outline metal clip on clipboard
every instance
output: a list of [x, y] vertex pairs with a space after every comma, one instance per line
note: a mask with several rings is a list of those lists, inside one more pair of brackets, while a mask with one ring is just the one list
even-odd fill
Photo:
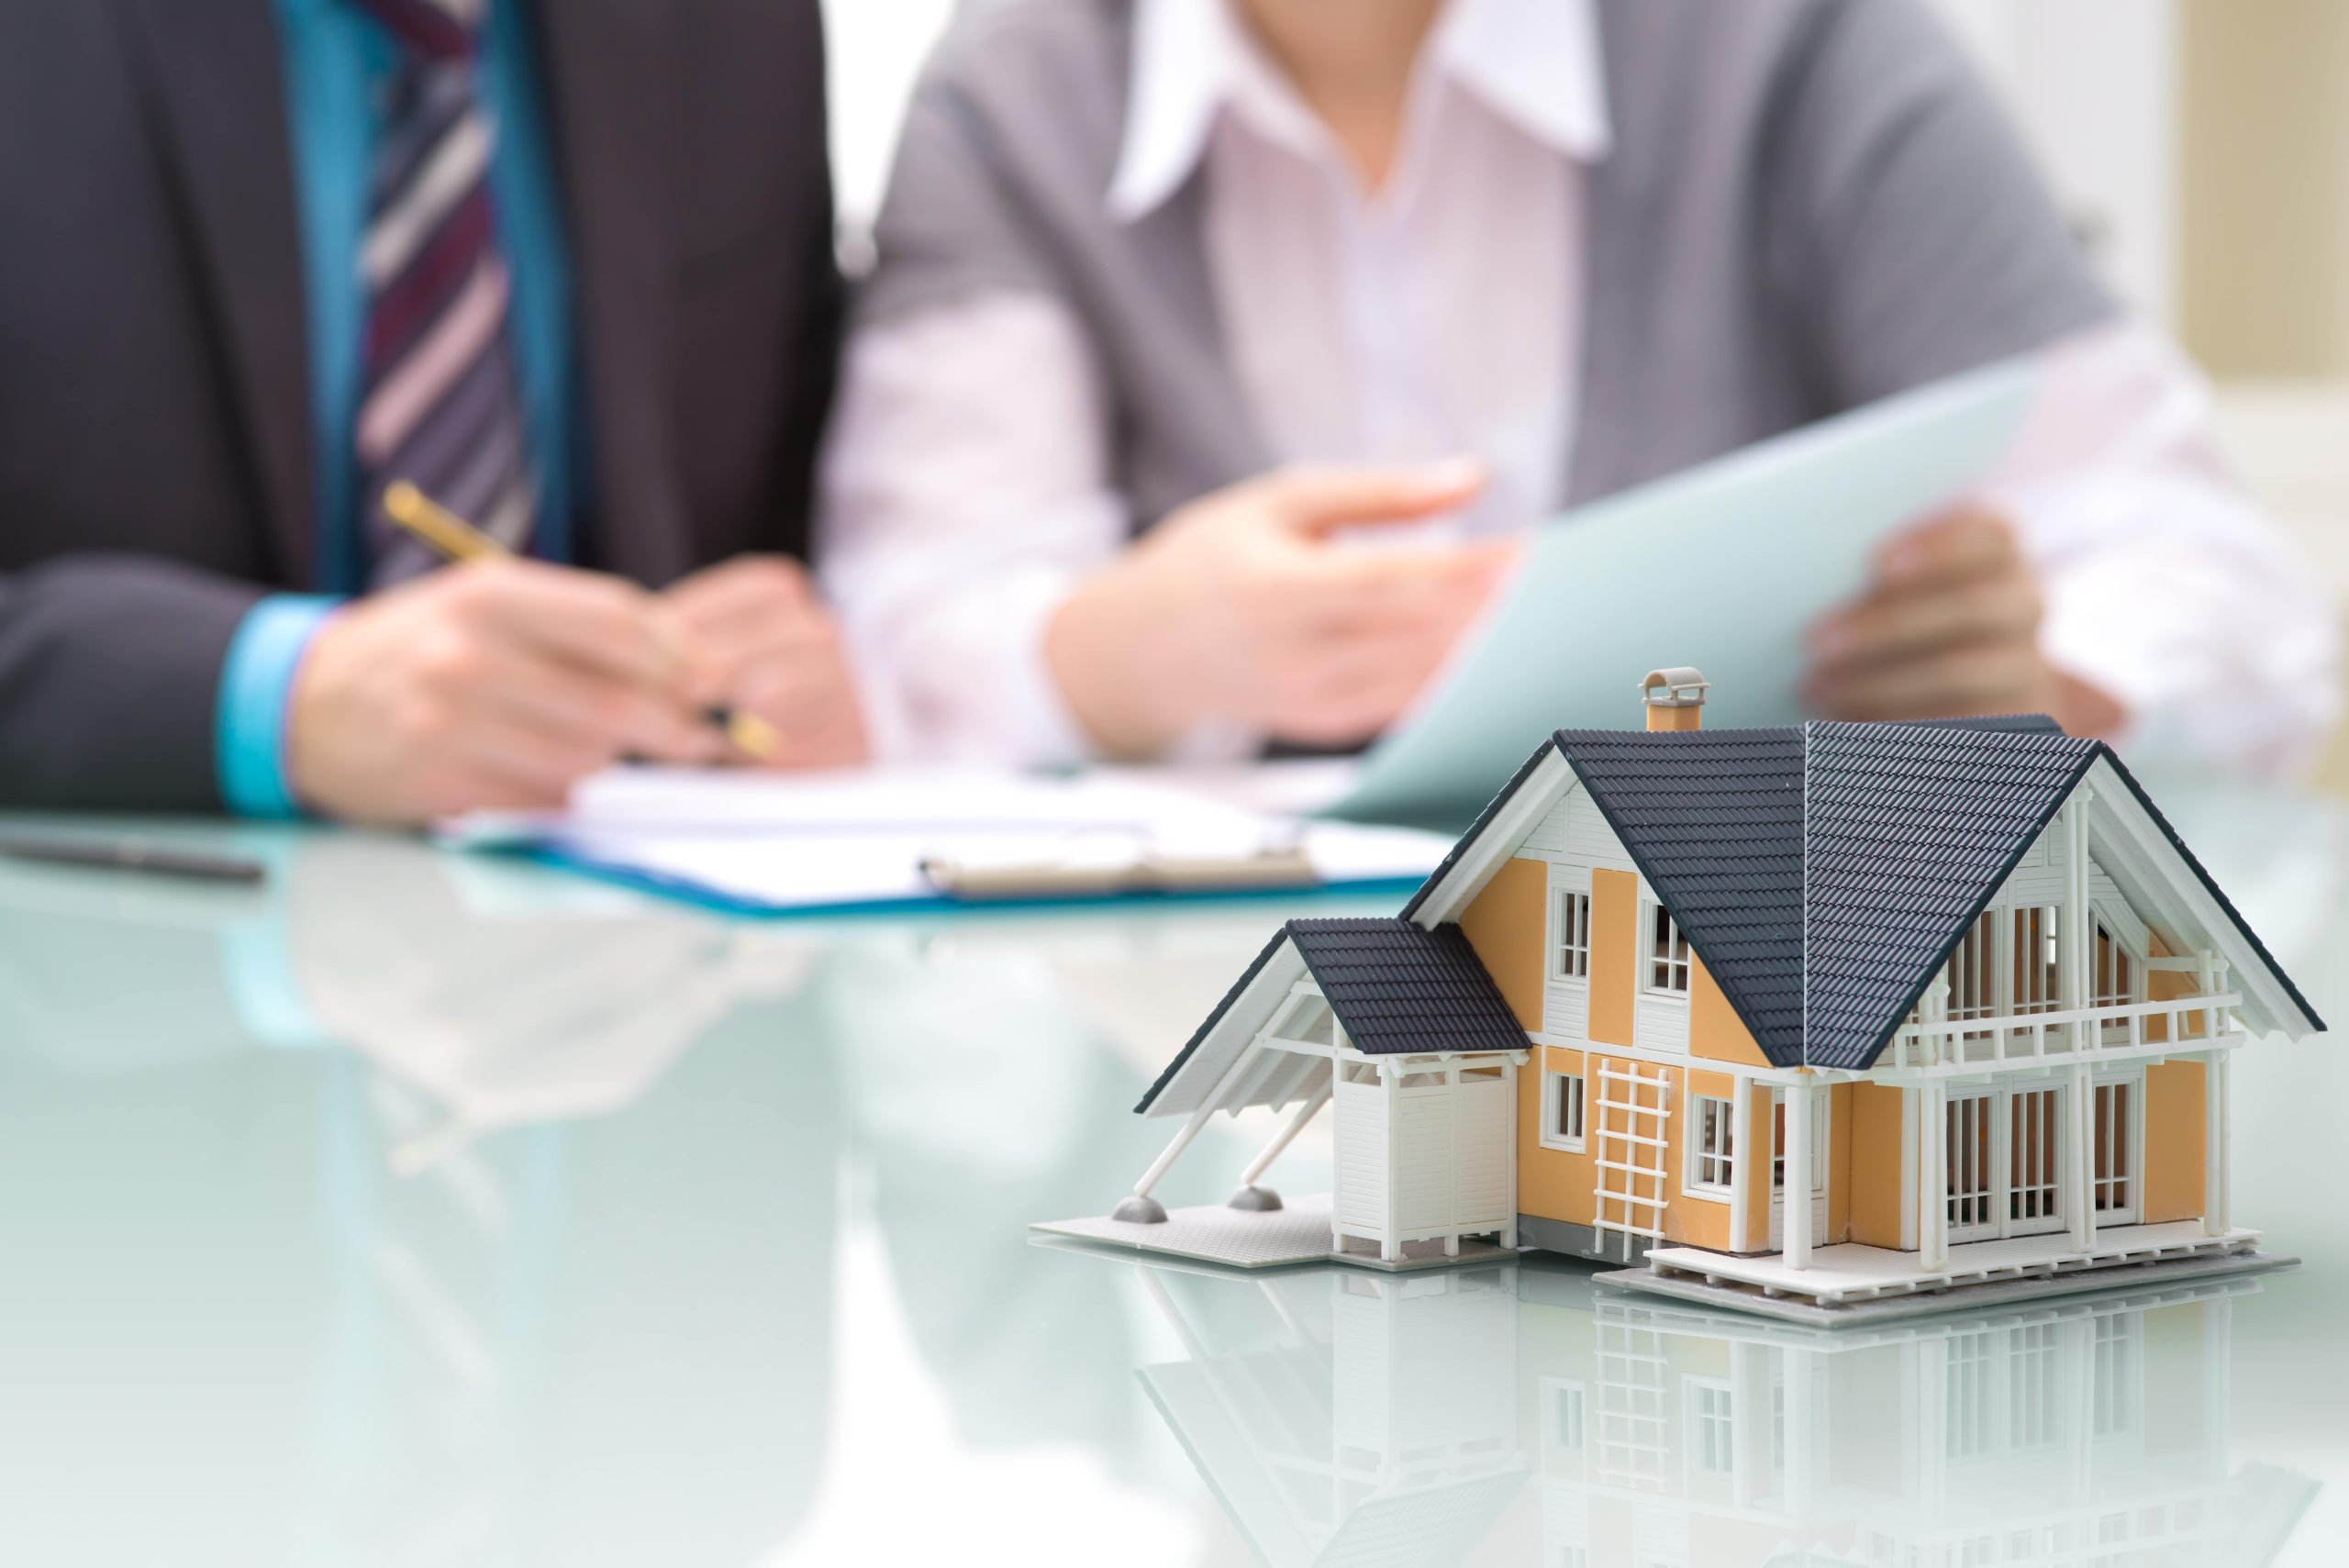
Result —
[[982, 903], [1180, 894], [1209, 894], [1319, 888], [1324, 878], [1302, 846], [1269, 847], [1246, 854], [1130, 853], [1113, 857], [1077, 854], [1046, 859], [993, 861], [941, 855], [924, 858], [919, 866], [924, 876], [941, 895], [961, 902]]

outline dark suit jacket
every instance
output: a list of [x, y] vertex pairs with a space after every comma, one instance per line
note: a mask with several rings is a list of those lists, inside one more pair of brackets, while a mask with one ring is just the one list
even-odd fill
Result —
[[[264, 592], [314, 587], [314, 443], [299, 237], [273, 0], [0, 0], [0, 804], [133, 808], [217, 808], [214, 712], [223, 655], [242, 613]], [[830, 395], [839, 333], [818, 0], [536, 0], [572, 259], [594, 509], [579, 527], [581, 562], [655, 584], [744, 550], [804, 551], [815, 450]]]

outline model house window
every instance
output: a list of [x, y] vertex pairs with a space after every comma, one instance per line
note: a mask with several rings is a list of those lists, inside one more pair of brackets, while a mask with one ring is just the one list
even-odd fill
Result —
[[1690, 987], [1690, 951], [1687, 940], [1668, 910], [1659, 904], [1649, 907], [1649, 949], [1646, 987], [1651, 992], [1686, 995]]
[[2092, 1004], [2101, 1006], [2122, 1006], [2137, 1000], [2137, 963], [2129, 950], [2116, 938], [2101, 919], [2094, 927]]
[[1946, 1456], [1954, 1461], [1985, 1457], [1991, 1451], [1993, 1367], [1991, 1331], [1979, 1329], [1954, 1333], [1946, 1340], [1943, 1422]]
[[1544, 1147], [1579, 1153], [1585, 1149], [1586, 1083], [1582, 1074], [1553, 1072], [1544, 1073], [1545, 1088], [1542, 1142]]
[[2061, 1373], [2064, 1327], [2056, 1324], [2023, 1324], [2012, 1329], [2008, 1354], [2009, 1446], [2018, 1450], [2051, 1446], [2060, 1440], [2067, 1385]]
[[1562, 892], [1556, 897], [1553, 917], [1553, 977], [1562, 979], [1586, 979], [1589, 973], [1591, 897], [1587, 893]]
[[2032, 905], [2011, 912], [2013, 1012], [2020, 1014], [2052, 1011], [2060, 1007], [2058, 906]]
[[2095, 1318], [2090, 1367], [2091, 1431], [2097, 1439], [2134, 1432], [2140, 1422], [2143, 1368], [2142, 1318], [2111, 1312]]
[[[1946, 973], [1950, 989], [1947, 1004], [1947, 1018], [1953, 1021], [1996, 1017], [2001, 1010], [1998, 981], [1998, 926], [2001, 911], [1986, 910], [1962, 938], [1953, 954]], [[1971, 1031], [1962, 1038], [1970, 1040], [1987, 1038], [1988, 1031]]]
[[1734, 1159], [1733, 1107], [1729, 1100], [1699, 1095], [1691, 1097], [1691, 1124], [1693, 1134], [1686, 1184], [1691, 1188], [1726, 1194], [1731, 1186]]
[[2098, 1084], [2094, 1090], [2093, 1141], [2094, 1209], [2106, 1217], [2133, 1216], [2136, 1207], [2135, 1159], [2135, 1120], [2139, 1100], [2136, 1084], [2132, 1080]]
[[1707, 1474], [1727, 1474], [1732, 1472], [1734, 1454], [1733, 1396], [1726, 1385], [1690, 1381], [1691, 1453], [1697, 1470]]
[[2009, 1218], [2010, 1222], [2030, 1225], [2060, 1219], [2059, 1138], [2059, 1090], [2049, 1088], [2014, 1090], [2010, 1095], [2009, 1166]]
[[1582, 1385], [1559, 1383], [1547, 1385], [1547, 1407], [1549, 1418], [1548, 1447], [1555, 1451], [1578, 1451], [1584, 1447], [1585, 1392]]

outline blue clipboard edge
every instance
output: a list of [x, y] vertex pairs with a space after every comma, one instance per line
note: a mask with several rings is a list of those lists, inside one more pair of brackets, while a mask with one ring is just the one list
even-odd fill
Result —
[[1157, 890], [1082, 897], [1051, 896], [964, 900], [944, 895], [782, 906], [730, 895], [688, 879], [667, 876], [546, 844], [510, 844], [473, 849], [471, 852], [542, 865], [730, 917], [781, 923], [813, 917], [833, 919], [867, 917], [889, 920], [913, 915], [1008, 913], [1115, 909], [1167, 905], [1195, 906], [1412, 893], [1424, 883], [1425, 876], [1331, 881], [1310, 886], [1168, 892]]

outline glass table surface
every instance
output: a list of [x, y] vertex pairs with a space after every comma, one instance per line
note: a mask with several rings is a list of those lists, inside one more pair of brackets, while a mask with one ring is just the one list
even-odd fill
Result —
[[[0, 1562], [266, 1567], [915, 1563], [1316, 1564], [2329, 1564], [2349, 1558], [2349, 1062], [2331, 1038], [2251, 1047], [2236, 1065], [2235, 1213], [2299, 1269], [1822, 1335], [1593, 1288], [1594, 1267], [1542, 1257], [1405, 1276], [1319, 1267], [1242, 1275], [1041, 1243], [1029, 1222], [1106, 1212], [1166, 1139], [1130, 1107], [1284, 917], [1392, 911], [1393, 898], [1264, 898], [868, 919], [733, 921], [531, 864], [323, 829], [152, 823], [142, 832], [266, 862], [259, 890], [0, 862]], [[2323, 1012], [2349, 1016], [2349, 836], [2326, 800], [2215, 788], [2161, 795], [2173, 818]], [[1171, 1204], [1217, 1201], [1271, 1124], [1217, 1120], [1162, 1190]], [[1330, 1145], [1317, 1127], [1273, 1175], [1286, 1191], [1327, 1191]], [[134, 826], [11, 817], [9, 829]]]

